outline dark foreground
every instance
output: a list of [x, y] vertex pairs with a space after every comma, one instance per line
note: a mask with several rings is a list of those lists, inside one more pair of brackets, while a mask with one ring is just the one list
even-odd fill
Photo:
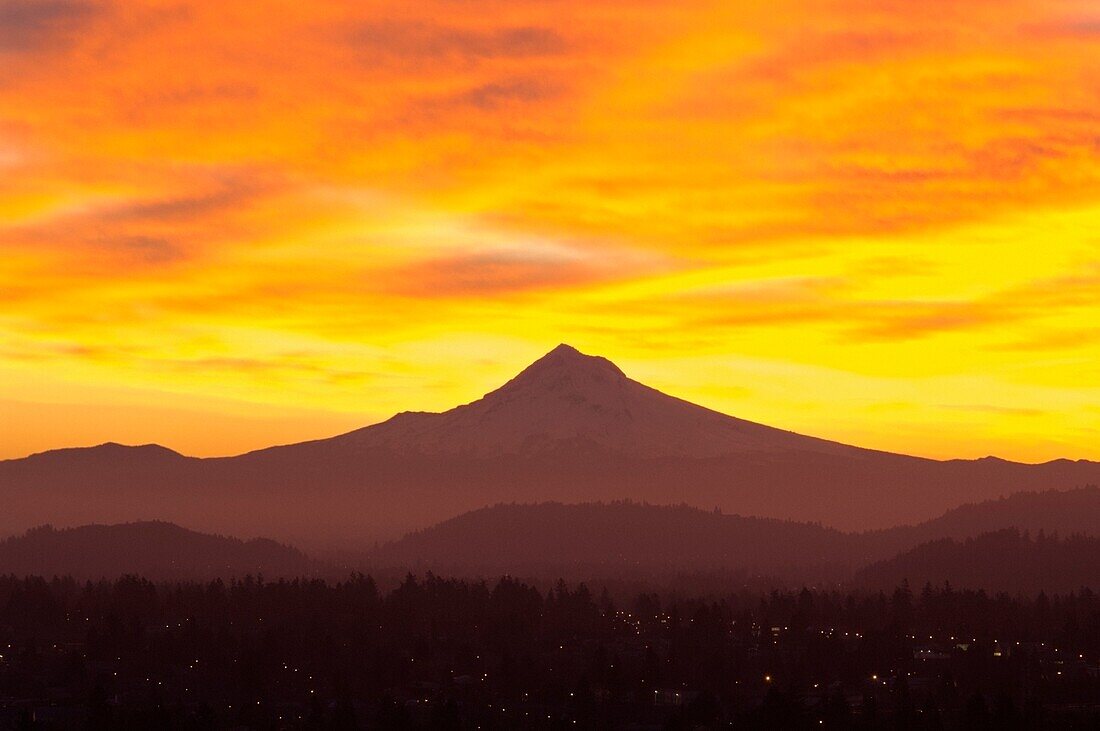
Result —
[[1087, 590], [1063, 596], [1016, 598], [943, 588], [863, 595], [807, 590], [762, 595], [719, 585], [705, 598], [652, 593], [624, 599], [562, 583], [546, 592], [507, 578], [487, 585], [428, 576], [381, 594], [370, 577], [356, 576], [342, 583], [247, 581], [157, 585], [139, 578], [84, 585], [65, 580], [0, 578], [0, 728], [248, 728], [253, 729], [464, 728], [856, 728], [927, 729], [1097, 728], [1100, 723], [1100, 597]]

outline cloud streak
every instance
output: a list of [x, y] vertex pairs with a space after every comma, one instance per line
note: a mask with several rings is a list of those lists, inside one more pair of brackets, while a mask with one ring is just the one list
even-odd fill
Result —
[[519, 26], [492, 28], [485, 30], [464, 28], [421, 21], [408, 22], [394, 21], [370, 21], [360, 25], [350, 36], [350, 42], [368, 61], [397, 60], [405, 62], [429, 62], [435, 64], [459, 61], [467, 63], [490, 59], [522, 59], [561, 54], [567, 49], [567, 42], [555, 29], [535, 26]]
[[80, 0], [0, 0], [0, 54], [45, 51], [67, 42], [74, 33], [95, 17], [100, 10], [100, 6]]

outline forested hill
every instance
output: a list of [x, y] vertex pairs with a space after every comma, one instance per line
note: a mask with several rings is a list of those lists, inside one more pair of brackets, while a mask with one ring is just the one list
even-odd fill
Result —
[[1077, 591], [1083, 587], [1100, 588], [1100, 537], [1074, 535], [1064, 538], [1042, 532], [1035, 535], [1012, 528], [983, 534], [963, 540], [943, 539], [922, 544], [893, 558], [872, 564], [857, 573], [856, 584], [889, 589], [905, 579], [914, 588], [929, 584], [939, 586], [947, 582], [957, 587], [979, 588], [991, 592], [1028, 593]]
[[1027, 493], [959, 508], [923, 524], [863, 533], [846, 533], [815, 524], [727, 514], [684, 506], [660, 506], [634, 502], [586, 503], [501, 504], [466, 513], [383, 546], [369, 554], [369, 567], [485, 573], [552, 572], [611, 574], [622, 571], [651, 572], [732, 571], [796, 581], [843, 581], [871, 563], [887, 560], [927, 542], [943, 539], [964, 539], [1007, 528], [1055, 533], [1100, 535], [1100, 490], [1094, 487], [1062, 492]]
[[503, 504], [472, 511], [379, 548], [369, 557], [373, 566], [404, 566], [437, 570], [524, 571], [544, 572], [566, 567], [600, 571], [674, 571], [733, 570], [747, 573], [810, 576], [840, 579], [869, 560], [860, 538], [814, 524], [724, 514], [683, 506], [658, 506], [629, 502], [573, 504], [545, 503], [535, 505]]
[[243, 577], [248, 574], [274, 577], [316, 574], [319, 565], [298, 550], [266, 539], [243, 540], [191, 531], [170, 523], [155, 521], [108, 525], [90, 525], [61, 530], [43, 526], [0, 542], [0, 574], [29, 575], [69, 575], [82, 579], [114, 578], [124, 574], [134, 574], [153, 579], [194, 579]]

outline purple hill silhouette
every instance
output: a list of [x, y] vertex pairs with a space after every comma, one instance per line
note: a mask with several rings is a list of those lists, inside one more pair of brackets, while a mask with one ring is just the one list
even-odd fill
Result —
[[262, 575], [269, 578], [303, 576], [317, 573], [321, 566], [294, 548], [266, 539], [242, 540], [192, 531], [167, 522], [150, 521], [111, 525], [90, 525], [58, 530], [46, 524], [0, 542], [0, 574], [56, 576], [68, 575], [82, 580], [114, 579], [126, 573], [156, 580], [229, 578]]
[[693, 571], [736, 571], [799, 582], [849, 579], [852, 571], [931, 541], [969, 538], [1003, 529], [1100, 537], [1100, 489], [1094, 487], [1075, 490], [1016, 494], [1009, 498], [962, 506], [928, 522], [876, 531], [847, 533], [815, 524], [727, 514], [680, 505], [660, 506], [629, 502], [570, 504], [502, 504], [471, 511], [377, 547], [365, 557], [370, 568], [482, 575], [498, 574], [599, 576], [668, 575]]

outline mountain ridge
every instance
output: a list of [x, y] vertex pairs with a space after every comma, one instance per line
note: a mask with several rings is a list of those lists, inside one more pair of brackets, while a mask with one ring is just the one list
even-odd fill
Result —
[[[284, 449], [334, 442], [350, 442], [413, 421], [419, 421], [466, 412], [472, 407], [492, 402], [499, 395], [508, 394], [531, 380], [530, 375], [552, 371], [549, 367], [563, 363], [573, 364], [570, 372], [602, 370], [609, 375], [644, 390], [647, 394], [716, 419], [778, 437], [794, 438], [801, 445], [855, 453], [877, 454], [945, 464], [958, 463], [995, 463], [1029, 467], [1065, 464], [1076, 465], [1094, 465], [1100, 463], [1085, 459], [1057, 458], [1040, 462], [1024, 462], [991, 455], [975, 458], [936, 458], [852, 445], [824, 437], [806, 435], [790, 430], [766, 425], [737, 417], [666, 394], [629, 378], [611, 361], [601, 356], [586, 355], [568, 344], [561, 343], [504, 384], [478, 399], [441, 412], [418, 410], [401, 411], [382, 421], [339, 434], [295, 443], [273, 445], [236, 454], [202, 457], [187, 455], [164, 445], [153, 443], [131, 445], [110, 441], [95, 445], [62, 447], [40, 451], [23, 457], [0, 459], [0, 463], [21, 461], [51, 455], [94, 452], [113, 453], [129, 450], [133, 453], [157, 454], [197, 461], [215, 461], [233, 459]], [[579, 363], [585, 365], [580, 368], [574, 366]]]
[[725, 512], [821, 523], [845, 530], [885, 528], [930, 519], [962, 503], [989, 499], [1024, 490], [1065, 489], [1100, 482], [1100, 463], [1062, 460], [1033, 465], [994, 459], [941, 461], [850, 446], [743, 420], [670, 396], [631, 379], [612, 363], [562, 344], [483, 397], [445, 412], [403, 412], [386, 421], [325, 439], [275, 446], [234, 456], [199, 459], [153, 445], [126, 447], [116, 444], [41, 453], [28, 458], [0, 462], [0, 498], [9, 509], [0, 517], [0, 530], [15, 531], [43, 523], [123, 522], [153, 515], [180, 523], [222, 532], [271, 535], [304, 546], [329, 542], [347, 545], [387, 539], [482, 506], [503, 502], [631, 500], [721, 507]]

